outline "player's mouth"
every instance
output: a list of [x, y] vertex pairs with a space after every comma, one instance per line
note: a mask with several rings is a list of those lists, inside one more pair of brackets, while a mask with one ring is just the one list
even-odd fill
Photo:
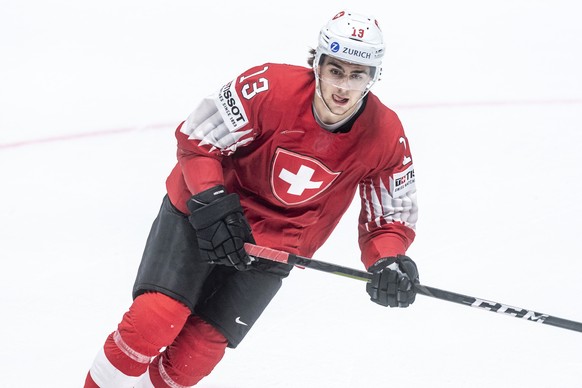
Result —
[[333, 100], [335, 104], [343, 106], [347, 105], [348, 101], [349, 103], [349, 98], [344, 98], [335, 94], [332, 95], [332, 100]]

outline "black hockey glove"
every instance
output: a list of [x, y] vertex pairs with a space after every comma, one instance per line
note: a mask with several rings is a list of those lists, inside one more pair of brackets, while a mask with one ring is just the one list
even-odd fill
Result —
[[395, 257], [382, 258], [367, 270], [373, 273], [373, 279], [366, 285], [366, 289], [372, 301], [384, 306], [397, 307], [407, 307], [414, 302], [416, 294], [413, 284], [419, 284], [419, 276], [417, 267], [413, 260], [406, 256], [402, 255]]
[[216, 186], [191, 197], [187, 204], [191, 214], [188, 218], [196, 231], [199, 246], [202, 257], [210, 263], [232, 266], [241, 271], [249, 269], [253, 261], [244, 250], [244, 242], [254, 243], [250, 226], [244, 215], [238, 195], [233, 193], [228, 194], [223, 186]]

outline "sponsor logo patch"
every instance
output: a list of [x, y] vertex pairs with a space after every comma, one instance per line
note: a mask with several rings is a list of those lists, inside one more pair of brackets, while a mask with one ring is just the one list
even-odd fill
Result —
[[340, 44], [337, 42], [332, 42], [330, 45], [330, 50], [335, 53], [336, 51], [337, 53], [340, 49]]
[[390, 193], [393, 198], [399, 197], [414, 189], [415, 187], [415, 179], [414, 166], [410, 165], [407, 169], [399, 173], [395, 173], [390, 179]]
[[234, 87], [234, 81], [231, 81], [220, 89], [217, 98], [217, 107], [224, 121], [232, 132], [238, 130], [248, 123], [248, 119], [240, 99]]
[[347, 54], [349, 56], [353, 56], [368, 59], [370, 59], [372, 55], [370, 52], [366, 52], [346, 47], [343, 48], [343, 53]]

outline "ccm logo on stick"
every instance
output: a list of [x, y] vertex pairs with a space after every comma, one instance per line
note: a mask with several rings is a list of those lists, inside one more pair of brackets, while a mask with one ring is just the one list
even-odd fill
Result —
[[505, 314], [537, 322], [542, 323], [548, 318], [548, 315], [537, 313], [533, 311], [528, 310], [510, 306], [488, 301], [480, 299], [476, 299], [471, 305], [472, 307], [481, 308], [487, 310]]

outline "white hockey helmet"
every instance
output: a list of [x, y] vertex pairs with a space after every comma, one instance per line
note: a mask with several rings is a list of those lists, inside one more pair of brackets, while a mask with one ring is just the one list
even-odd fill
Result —
[[373, 77], [368, 89], [380, 77], [382, 60], [384, 53], [384, 48], [383, 35], [378, 23], [374, 17], [346, 11], [341, 11], [332, 18], [320, 31], [318, 43], [313, 63], [315, 74], [318, 75], [317, 67], [319, 66], [322, 55], [327, 55], [348, 62], [372, 67], [371, 68]]

